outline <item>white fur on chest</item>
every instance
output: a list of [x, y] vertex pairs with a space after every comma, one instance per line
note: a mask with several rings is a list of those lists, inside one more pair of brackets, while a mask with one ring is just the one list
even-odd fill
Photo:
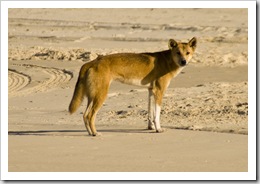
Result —
[[115, 81], [118, 81], [125, 84], [133, 85], [141, 87], [149, 88], [150, 87], [150, 83], [146, 84], [142, 84], [142, 80], [138, 79], [126, 79], [118, 78], [120, 79], [115, 79]]

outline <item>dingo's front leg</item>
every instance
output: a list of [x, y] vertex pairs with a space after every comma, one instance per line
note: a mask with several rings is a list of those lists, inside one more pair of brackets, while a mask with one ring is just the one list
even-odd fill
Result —
[[155, 109], [154, 103], [152, 97], [153, 97], [153, 93], [151, 88], [149, 88], [148, 91], [149, 92], [148, 97], [148, 130], [153, 130], [155, 129], [154, 122], [154, 115], [155, 111], [154, 107]]
[[161, 133], [159, 132], [163, 132], [163, 128], [162, 130], [160, 123], [160, 118], [161, 106], [157, 104], [155, 104], [155, 119], [154, 117], [155, 121], [155, 126], [156, 132]]
[[169, 83], [170, 82], [166, 79], [168, 78], [160, 78], [159, 80], [155, 82], [155, 85], [153, 89], [153, 92], [155, 104], [155, 112], [154, 121], [156, 132], [160, 133], [165, 131], [161, 128], [160, 122], [160, 118], [161, 108], [162, 100], [164, 92], [166, 89]]

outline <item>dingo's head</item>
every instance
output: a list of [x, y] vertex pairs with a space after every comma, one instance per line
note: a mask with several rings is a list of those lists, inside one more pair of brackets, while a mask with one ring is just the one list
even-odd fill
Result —
[[169, 40], [169, 44], [168, 44], [170, 51], [171, 49], [172, 57], [173, 61], [179, 66], [183, 67], [184, 66], [188, 64], [188, 63], [191, 59], [195, 50], [197, 44], [197, 40], [194, 36], [188, 43], [184, 43], [176, 42], [175, 40], [171, 39]]

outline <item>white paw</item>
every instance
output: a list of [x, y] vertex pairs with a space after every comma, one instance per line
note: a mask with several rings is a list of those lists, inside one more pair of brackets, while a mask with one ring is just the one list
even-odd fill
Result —
[[98, 132], [94, 133], [93, 132], [92, 136], [101, 136], [102, 134]]
[[157, 129], [156, 132], [159, 133], [165, 132], [165, 129], [161, 128], [159, 129]]

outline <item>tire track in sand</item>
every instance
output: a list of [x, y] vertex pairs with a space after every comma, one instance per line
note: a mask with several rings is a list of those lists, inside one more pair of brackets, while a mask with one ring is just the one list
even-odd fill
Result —
[[48, 91], [65, 83], [66, 83], [72, 79], [73, 75], [73, 73], [64, 69], [61, 69], [50, 67], [41, 66], [29, 64], [12, 64], [15, 66], [24, 67], [30, 70], [40, 70], [48, 75], [50, 77], [45, 80], [38, 81], [38, 84], [35, 86], [26, 88], [33, 80], [35, 82], [33, 74], [32, 76], [25, 74], [22, 73], [15, 70], [9, 69], [8, 78], [9, 83], [8, 85], [9, 95], [12, 96], [22, 96], [27, 95], [33, 93], [44, 92]]
[[20, 90], [22, 89], [30, 83], [31, 79], [31, 77], [25, 74], [24, 74], [12, 69], [8, 69], [8, 93], [11, 94], [15, 93]]

